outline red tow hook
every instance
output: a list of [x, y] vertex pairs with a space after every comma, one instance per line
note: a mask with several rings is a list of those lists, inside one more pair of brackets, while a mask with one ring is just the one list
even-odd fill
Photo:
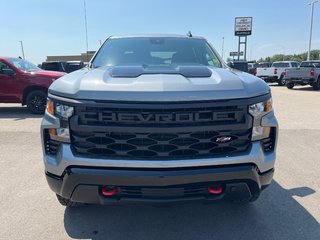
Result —
[[102, 195], [105, 196], [109, 197], [112, 196], [116, 195], [118, 192], [118, 188], [113, 186], [103, 186], [102, 189]]
[[223, 188], [221, 184], [215, 184], [208, 187], [208, 192], [212, 194], [217, 195], [221, 194], [223, 192]]

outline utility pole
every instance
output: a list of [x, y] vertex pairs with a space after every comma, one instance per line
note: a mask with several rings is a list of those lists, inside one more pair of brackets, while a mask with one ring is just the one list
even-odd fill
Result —
[[23, 40], [19, 41], [21, 46], [22, 54], [24, 60], [25, 60], [25, 56], [24, 52], [23, 41], [21, 41]]
[[102, 40], [99, 40], [100, 46], [102, 46]]
[[88, 38], [87, 23], [87, 17], [86, 4], [86, 0], [84, 0], [84, 14], [85, 26], [86, 42], [86, 56], [87, 62], [89, 62], [88, 55]]
[[222, 61], [224, 58], [224, 37], [222, 37], [222, 55], [221, 53], [222, 57]]
[[310, 6], [311, 4], [311, 11], [310, 24], [310, 28], [309, 43], [308, 53], [307, 57], [307, 61], [311, 60], [310, 59], [311, 43], [312, 37], [313, 21], [314, 5], [317, 1], [318, 3], [318, 0], [311, 0], [309, 4]]

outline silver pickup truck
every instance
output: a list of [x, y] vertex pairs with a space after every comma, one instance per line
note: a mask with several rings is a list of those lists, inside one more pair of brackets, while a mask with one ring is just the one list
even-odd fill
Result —
[[88, 67], [68, 74], [54, 82], [49, 89], [47, 108], [41, 127], [43, 154], [46, 175], [50, 188], [55, 192], [60, 203], [66, 206], [75, 206], [79, 203], [112, 204], [131, 202], [173, 202], [197, 200], [211, 202], [222, 200], [248, 202], [256, 200], [261, 191], [271, 183], [274, 169], [278, 131], [278, 124], [273, 111], [270, 87], [263, 81], [250, 74], [229, 68], [204, 38], [192, 36], [160, 35], [143, 35], [141, 36], [114, 36], [107, 39], [90, 62]]
[[284, 86], [285, 84], [284, 75], [285, 69], [291, 68], [295, 68], [299, 67], [299, 63], [298, 62], [290, 61], [281, 61], [279, 62], [275, 62], [272, 64], [270, 68], [257, 68], [256, 73], [257, 71], [256, 76], [261, 78], [267, 82], [277, 82], [279, 86]]
[[284, 74], [284, 79], [286, 82], [287, 88], [290, 89], [294, 88], [294, 86], [298, 84], [301, 85], [311, 85], [315, 91], [320, 89], [320, 61], [306, 61], [301, 63], [300, 67], [296, 68], [286, 69], [286, 70]]

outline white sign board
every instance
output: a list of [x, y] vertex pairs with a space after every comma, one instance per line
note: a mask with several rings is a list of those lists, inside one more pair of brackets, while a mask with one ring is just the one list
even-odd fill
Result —
[[251, 35], [252, 31], [252, 17], [236, 17], [235, 20], [235, 36], [246, 36]]

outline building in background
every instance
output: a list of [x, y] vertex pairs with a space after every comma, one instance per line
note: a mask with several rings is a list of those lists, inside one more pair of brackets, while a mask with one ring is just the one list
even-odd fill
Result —
[[47, 62], [54, 61], [76, 61], [89, 62], [91, 58], [92, 58], [95, 53], [95, 51], [89, 51], [86, 53], [82, 53], [79, 55], [70, 55], [52, 56], [47, 56], [46, 60]]

